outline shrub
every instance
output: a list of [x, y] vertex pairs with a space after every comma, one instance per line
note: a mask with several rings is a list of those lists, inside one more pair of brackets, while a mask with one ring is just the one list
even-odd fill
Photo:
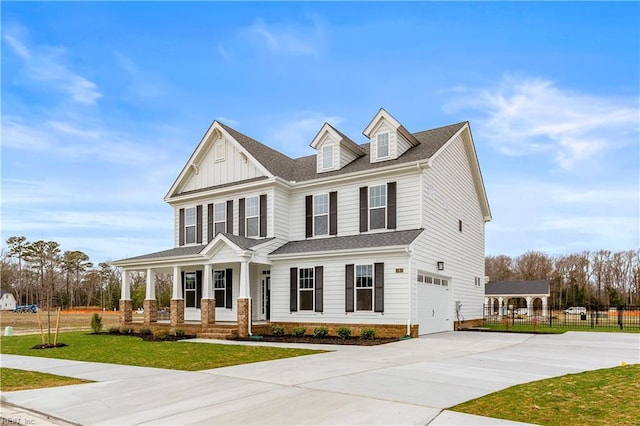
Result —
[[174, 333], [176, 337], [184, 337], [185, 335], [185, 331], [183, 329], [179, 329], [179, 327], [177, 330], [176, 328]]
[[119, 334], [120, 332], [120, 331], [119, 327], [111, 327], [108, 329], [108, 333], [111, 334]]
[[307, 330], [303, 327], [294, 327], [292, 330], [292, 336], [297, 337], [303, 337], [306, 331]]
[[100, 333], [103, 327], [102, 322], [102, 316], [96, 313], [94, 313], [91, 318], [91, 327], [94, 333]]
[[275, 336], [284, 336], [285, 331], [284, 328], [285, 327], [273, 325], [275, 326], [272, 326], [272, 334]]
[[372, 340], [374, 339], [376, 334], [376, 330], [372, 328], [363, 328], [361, 331], [361, 338], [364, 339], [368, 340]]
[[133, 334], [133, 330], [134, 329], [126, 327], [128, 328], [123, 328], [121, 331], [122, 334], [129, 335]]
[[167, 337], [169, 333], [168, 330], [164, 329], [157, 329], [153, 334], [156, 339], [163, 339]]
[[140, 335], [143, 336], [149, 336], [153, 334], [152, 330], [149, 328], [141, 328], [139, 332]]
[[314, 337], [320, 338], [325, 337], [328, 335], [328, 328], [323, 326], [322, 327], [318, 327], [314, 329], [313, 333]]
[[351, 329], [347, 327], [340, 327], [337, 329], [337, 333], [340, 338], [344, 340], [345, 339], [349, 338], [351, 335]]

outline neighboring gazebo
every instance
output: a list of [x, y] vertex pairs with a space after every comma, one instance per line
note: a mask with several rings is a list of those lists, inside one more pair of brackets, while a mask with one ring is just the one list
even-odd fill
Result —
[[521, 298], [525, 300], [528, 315], [533, 315], [545, 317], [548, 315], [548, 299], [550, 295], [550, 284], [549, 280], [532, 280], [528, 281], [498, 281], [485, 283], [485, 305], [487, 308], [487, 313], [491, 315], [504, 315], [509, 305], [516, 305], [515, 301], [510, 303], [510, 299], [516, 299]]

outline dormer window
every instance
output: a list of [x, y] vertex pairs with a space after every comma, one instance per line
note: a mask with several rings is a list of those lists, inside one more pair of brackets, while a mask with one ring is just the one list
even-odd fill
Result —
[[333, 168], [334, 157], [333, 152], [334, 152], [333, 147], [334, 149], [333, 145], [325, 145], [322, 149], [322, 168], [324, 169], [328, 169]]
[[389, 157], [389, 133], [382, 133], [377, 135], [376, 143], [377, 153], [377, 159]]

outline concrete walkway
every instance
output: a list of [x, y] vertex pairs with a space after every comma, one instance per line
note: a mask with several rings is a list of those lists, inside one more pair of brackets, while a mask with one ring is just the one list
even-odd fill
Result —
[[[50, 417], [50, 424], [74, 423], [87, 425], [178, 424], [416, 424], [449, 425], [515, 424], [511, 422], [450, 412], [446, 408], [517, 384], [572, 373], [640, 362], [640, 334], [571, 332], [561, 335], [539, 335], [458, 332], [440, 334], [373, 347], [345, 346], [329, 346], [334, 352], [195, 372], [189, 372], [7, 355], [1, 357], [2, 366], [44, 372], [98, 381], [90, 384], [3, 393], [3, 417], [13, 410], [30, 410]], [[32, 424], [47, 424], [44, 417]]]

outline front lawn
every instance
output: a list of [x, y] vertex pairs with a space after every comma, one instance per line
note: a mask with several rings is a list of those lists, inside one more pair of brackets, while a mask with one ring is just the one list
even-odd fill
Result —
[[637, 425], [640, 418], [640, 405], [637, 400], [640, 393], [640, 364], [635, 364], [574, 374], [519, 385], [455, 406], [449, 410], [496, 418], [543, 425]]
[[6, 368], [0, 368], [0, 391], [5, 392], [41, 388], [69, 385], [87, 383], [91, 381], [44, 373]]
[[117, 364], [194, 371], [285, 358], [320, 353], [325, 351], [305, 349], [278, 348], [262, 346], [175, 342], [147, 342], [138, 337], [130, 336], [103, 334], [95, 335], [84, 332], [60, 333], [58, 341], [69, 346], [49, 349], [30, 349], [42, 343], [39, 335], [0, 337], [0, 353], [10, 354]]

